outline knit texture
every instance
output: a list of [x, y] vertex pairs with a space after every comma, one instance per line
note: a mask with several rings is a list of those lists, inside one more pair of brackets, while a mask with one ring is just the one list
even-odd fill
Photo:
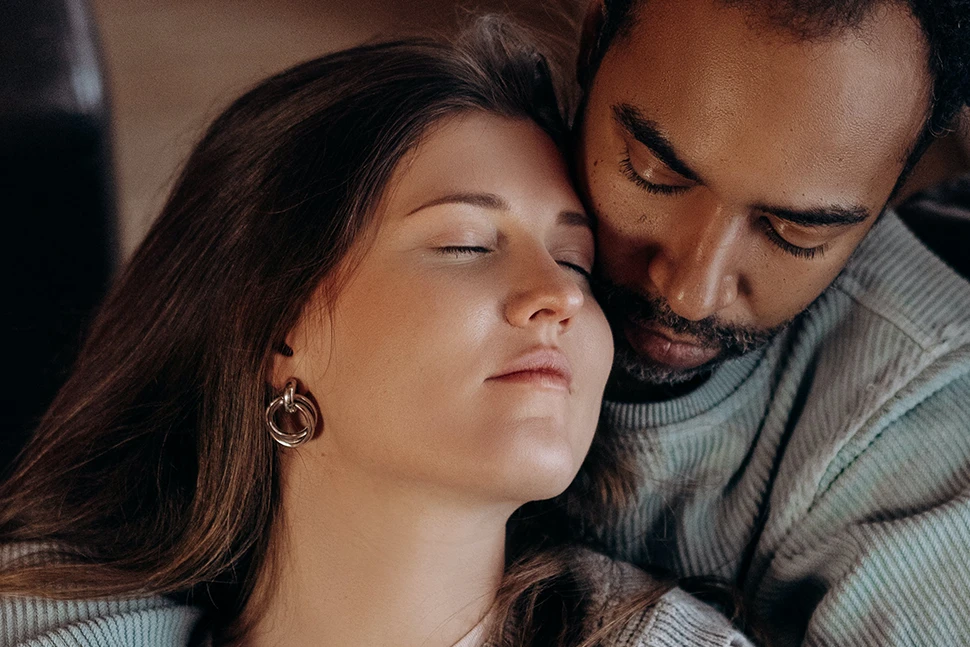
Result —
[[[64, 601], [36, 598], [0, 596], [0, 647], [188, 647], [193, 644], [202, 647], [211, 645], [210, 637], [200, 634], [192, 644], [193, 633], [201, 616], [200, 610], [157, 596], [139, 598], [84, 601]], [[753, 647], [719, 612], [676, 588], [665, 594], [658, 603], [638, 614], [619, 631], [611, 647]], [[656, 585], [647, 574], [629, 564], [617, 563], [604, 556], [580, 549], [576, 564], [584, 570], [591, 585], [589, 596], [594, 607], [606, 610]], [[483, 642], [482, 623], [454, 647], [473, 647]], [[16, 547], [0, 547], [0, 562], [7, 562], [20, 553]]]
[[[727, 619], [712, 607], [675, 588], [663, 595], [657, 603], [636, 615], [616, 633], [609, 647], [753, 647], [750, 641], [735, 629]], [[592, 588], [590, 596], [594, 609], [602, 609], [601, 616], [610, 617], [612, 609], [656, 586], [656, 582], [643, 571], [627, 563], [615, 561], [601, 554], [583, 549], [580, 553], [580, 563]]]
[[775, 645], [970, 645], [970, 285], [930, 253], [890, 211], [876, 224], [840, 276], [806, 314], [762, 352], [726, 363], [697, 391], [672, 401], [644, 404], [605, 403], [602, 423], [637, 457], [641, 476], [635, 503], [607, 511], [605, 524], [587, 528], [575, 519], [576, 533], [615, 557], [643, 565], [661, 565], [681, 575], [717, 575], [740, 584], [767, 625]]

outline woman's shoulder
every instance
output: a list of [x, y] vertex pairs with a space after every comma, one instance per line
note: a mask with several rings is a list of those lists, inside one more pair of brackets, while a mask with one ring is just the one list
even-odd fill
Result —
[[[147, 596], [115, 599], [71, 600], [0, 594], [0, 647], [129, 647], [187, 647], [193, 644], [195, 630], [201, 617], [201, 610], [161, 596]], [[16, 556], [23, 556], [23, 547], [0, 546], [0, 563], [8, 562]]]
[[[612, 647], [752, 647], [751, 641], [738, 631], [725, 616], [713, 607], [675, 587], [668, 590], [657, 598], [654, 603], [632, 614], [619, 630], [613, 633]], [[592, 596], [602, 607], [604, 617], [609, 617], [620, 607], [642, 600], [652, 591], [657, 591], [662, 585], [645, 571], [631, 564], [615, 560], [599, 553], [584, 549], [577, 556], [579, 566], [593, 585]]]
[[57, 600], [42, 598], [0, 597], [0, 647], [86, 647], [101, 646], [188, 647], [201, 614], [199, 610], [161, 597], [96, 600]]

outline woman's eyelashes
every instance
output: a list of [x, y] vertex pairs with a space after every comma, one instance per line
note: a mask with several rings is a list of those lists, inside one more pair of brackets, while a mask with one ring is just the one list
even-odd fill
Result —
[[559, 265], [576, 273], [582, 278], [587, 281], [591, 278], [591, 270], [581, 264], [564, 260], [556, 261]]
[[[448, 245], [434, 248], [437, 253], [459, 259], [472, 256], [491, 254], [494, 250], [488, 247], [475, 245]], [[588, 280], [591, 275], [591, 263], [587, 264], [570, 259], [557, 259], [556, 263], [562, 267], [580, 275], [583, 279]]]
[[453, 256], [457, 259], [466, 256], [491, 253], [491, 249], [483, 246], [467, 245], [450, 245], [434, 248], [439, 254]]

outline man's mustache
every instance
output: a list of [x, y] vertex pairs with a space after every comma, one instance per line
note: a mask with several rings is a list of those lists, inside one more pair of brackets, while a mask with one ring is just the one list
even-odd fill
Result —
[[761, 347], [768, 343], [788, 322], [774, 328], [761, 330], [722, 323], [714, 315], [697, 321], [688, 319], [674, 313], [665, 297], [644, 294], [631, 288], [615, 284], [599, 276], [593, 283], [594, 291], [616, 334], [621, 331], [616, 328], [627, 322], [647, 328], [660, 328], [681, 336], [690, 336], [701, 346], [721, 349], [723, 356], [736, 357]]

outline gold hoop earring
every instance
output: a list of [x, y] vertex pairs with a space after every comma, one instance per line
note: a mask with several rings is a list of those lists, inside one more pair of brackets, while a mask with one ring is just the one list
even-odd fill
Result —
[[[318, 418], [318, 412], [315, 405], [307, 398], [296, 393], [296, 378], [291, 378], [287, 382], [281, 395], [276, 398], [270, 403], [265, 412], [265, 421], [273, 440], [286, 448], [294, 448], [304, 444], [313, 438]], [[297, 413], [305, 426], [299, 431], [291, 433], [279, 427], [276, 422], [276, 415], [282, 407], [287, 414]]]

